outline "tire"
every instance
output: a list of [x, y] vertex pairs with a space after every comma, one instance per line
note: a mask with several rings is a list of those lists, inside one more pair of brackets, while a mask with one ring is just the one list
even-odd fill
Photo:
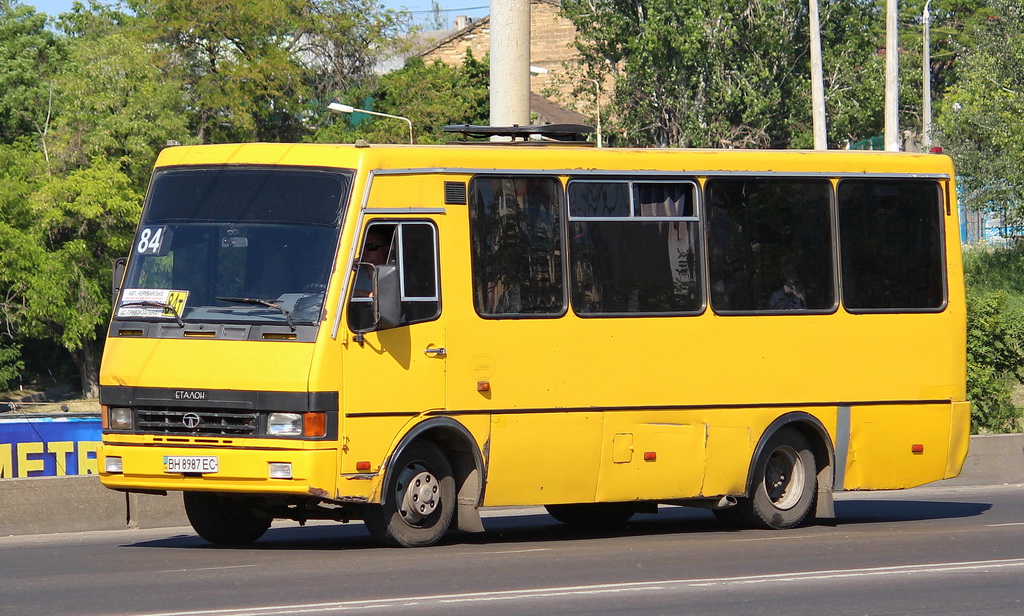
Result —
[[792, 428], [783, 428], [771, 436], [766, 443], [753, 469], [753, 492], [749, 497], [741, 499], [736, 506], [713, 512], [720, 521], [731, 526], [746, 526], [769, 529], [786, 529], [798, 526], [809, 516], [816, 500], [817, 484], [816, 467], [813, 453], [807, 440], [800, 432]]
[[549, 514], [556, 520], [562, 523], [571, 525], [604, 526], [620, 525], [625, 523], [637, 513], [637, 507], [631, 503], [585, 503], [581, 504], [572, 504], [550, 505], [544, 506]]
[[244, 500], [232, 498], [218, 493], [196, 492], [185, 492], [183, 496], [185, 511], [192, 526], [199, 536], [212, 543], [231, 545], [247, 544], [257, 540], [270, 528], [272, 518], [255, 515]]
[[449, 460], [438, 446], [428, 441], [418, 441], [406, 448], [397, 459], [386, 485], [383, 504], [369, 507], [364, 518], [364, 523], [373, 537], [385, 545], [393, 547], [425, 547], [437, 543], [447, 531], [452, 521], [456, 505], [455, 481]]

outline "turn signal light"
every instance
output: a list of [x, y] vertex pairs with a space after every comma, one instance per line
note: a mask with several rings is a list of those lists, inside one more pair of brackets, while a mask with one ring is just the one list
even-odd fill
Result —
[[652, 462], [657, 460], [657, 456], [656, 452], [645, 452], [643, 456], [644, 461]]
[[369, 471], [371, 468], [371, 463], [368, 461], [358, 461], [355, 466], [357, 471]]
[[913, 454], [921, 454], [924, 452], [924, 448], [923, 444], [913, 444], [911, 449]]
[[303, 435], [309, 437], [323, 437], [326, 433], [326, 413], [322, 412], [311, 412], [303, 414]]

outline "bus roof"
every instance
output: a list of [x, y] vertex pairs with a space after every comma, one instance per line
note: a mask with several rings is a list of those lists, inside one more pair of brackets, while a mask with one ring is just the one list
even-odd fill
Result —
[[629, 173], [642, 172], [701, 175], [723, 172], [768, 173], [857, 174], [944, 175], [952, 178], [953, 168], [950, 158], [941, 154], [840, 150], [820, 151], [798, 150], [596, 148], [559, 145], [369, 145], [248, 143], [169, 147], [161, 151], [156, 167], [187, 165], [289, 165], [352, 169], [445, 171], [470, 173], [533, 170], [562, 174], [600, 171]]

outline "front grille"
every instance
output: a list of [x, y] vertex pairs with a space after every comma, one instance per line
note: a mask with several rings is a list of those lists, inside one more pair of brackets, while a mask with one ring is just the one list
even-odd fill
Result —
[[249, 412], [218, 412], [200, 409], [182, 410], [150, 409], [138, 409], [136, 427], [138, 432], [154, 434], [197, 435], [221, 435], [240, 436], [253, 435], [258, 429], [258, 414]]

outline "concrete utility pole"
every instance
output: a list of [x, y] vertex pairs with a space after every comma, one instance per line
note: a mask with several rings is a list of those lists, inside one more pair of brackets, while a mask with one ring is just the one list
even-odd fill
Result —
[[898, 49], [897, 0], [886, 0], [886, 71], [884, 125], [884, 147], [886, 151], [899, 151], [900, 147], [899, 138], [898, 106], [899, 99], [898, 80]]
[[490, 125], [495, 126], [528, 125], [530, 121], [530, 107], [529, 103], [530, 87], [530, 0], [490, 0]]
[[827, 139], [823, 77], [822, 58], [818, 4], [818, 0], [809, 0], [810, 22], [810, 41], [812, 93], [812, 118], [814, 145], [814, 150], [827, 150]]
[[923, 64], [922, 68], [923, 90], [923, 115], [922, 140], [923, 148], [926, 152], [931, 149], [932, 143], [931, 134], [932, 128], [931, 81], [930, 58], [930, 21], [929, 6], [931, 0], [926, 0], [922, 18], [923, 24]]

